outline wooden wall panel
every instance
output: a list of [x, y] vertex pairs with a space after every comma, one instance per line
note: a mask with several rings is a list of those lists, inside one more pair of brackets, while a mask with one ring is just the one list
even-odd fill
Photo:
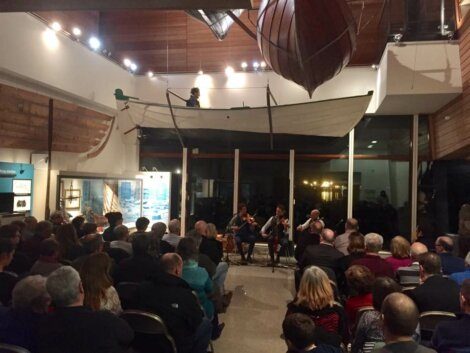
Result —
[[[24, 149], [30, 149], [38, 151], [47, 151], [48, 131], [49, 98], [39, 94], [5, 85], [0, 84], [0, 147]], [[54, 100], [54, 114], [53, 151], [59, 151], [81, 153], [89, 151], [100, 144], [107, 134], [112, 121], [112, 117], [64, 101]]]
[[467, 17], [459, 32], [459, 41], [462, 74], [463, 92], [462, 94], [440, 110], [430, 117], [430, 122], [432, 125], [431, 130], [433, 133], [432, 139], [434, 154], [433, 159], [462, 159], [470, 157], [470, 21]]

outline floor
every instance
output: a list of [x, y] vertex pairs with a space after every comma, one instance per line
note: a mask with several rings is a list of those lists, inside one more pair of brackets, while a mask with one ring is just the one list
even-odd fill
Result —
[[276, 268], [273, 274], [271, 268], [258, 265], [242, 266], [232, 265], [226, 281], [226, 290], [233, 290], [232, 302], [226, 313], [220, 315], [220, 322], [224, 322], [226, 326], [222, 335], [214, 344], [215, 353], [283, 353], [287, 350], [284, 342], [280, 337], [282, 330], [282, 323], [286, 310], [286, 305], [293, 297], [294, 282], [293, 269]]

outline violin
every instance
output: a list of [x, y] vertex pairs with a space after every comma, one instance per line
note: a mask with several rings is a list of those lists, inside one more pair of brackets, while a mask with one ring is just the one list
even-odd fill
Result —
[[256, 222], [254, 216], [252, 216], [248, 214], [247, 215], [241, 218], [244, 223], [252, 225], [251, 224], [257, 223]]

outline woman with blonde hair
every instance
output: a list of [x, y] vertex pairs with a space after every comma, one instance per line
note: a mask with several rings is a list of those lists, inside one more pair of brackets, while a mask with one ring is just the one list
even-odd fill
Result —
[[292, 302], [288, 304], [286, 316], [296, 313], [308, 315], [314, 322], [324, 343], [331, 344], [337, 346], [347, 339], [347, 325], [343, 309], [340, 305], [335, 302], [333, 288], [327, 274], [321, 268], [314, 266], [310, 266], [304, 271], [296, 297]]
[[80, 273], [85, 295], [84, 301], [84, 305], [90, 307], [93, 311], [104, 310], [108, 310], [117, 315], [121, 313], [122, 309], [119, 297], [117, 292], [113, 285], [110, 273], [112, 262], [109, 256], [105, 253], [96, 253], [88, 256], [81, 268]]
[[392, 255], [384, 260], [389, 263], [392, 267], [395, 274], [399, 267], [406, 267], [411, 266], [412, 262], [413, 262], [410, 256], [410, 243], [404, 237], [400, 236], [395, 236], [391, 241], [390, 248]]

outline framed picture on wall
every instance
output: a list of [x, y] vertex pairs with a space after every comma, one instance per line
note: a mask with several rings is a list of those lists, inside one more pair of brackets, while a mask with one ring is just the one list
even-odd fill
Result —
[[81, 205], [81, 190], [79, 189], [65, 189], [64, 198], [65, 204], [65, 208], [69, 210], [75, 210], [80, 209]]
[[31, 194], [32, 184], [32, 180], [30, 179], [13, 179], [13, 193], [19, 195], [27, 195]]
[[23, 212], [30, 211], [31, 209], [31, 196], [14, 196], [13, 212]]

